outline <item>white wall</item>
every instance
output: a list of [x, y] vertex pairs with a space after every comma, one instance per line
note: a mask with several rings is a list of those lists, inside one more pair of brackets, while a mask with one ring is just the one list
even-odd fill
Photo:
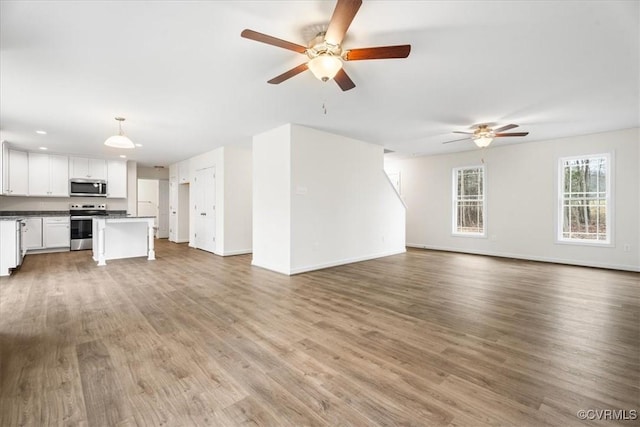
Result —
[[224, 233], [224, 245], [221, 249], [221, 255], [234, 255], [252, 252], [252, 152], [250, 148], [244, 147], [223, 147], [224, 164], [223, 187], [223, 207], [225, 220], [223, 225]]
[[109, 210], [127, 210], [127, 199], [108, 199], [101, 197], [39, 197], [5, 196], [0, 196], [0, 211], [68, 211], [70, 204], [101, 204], [106, 203]]
[[287, 125], [254, 137], [254, 255], [253, 264], [287, 274], [292, 274], [404, 252], [405, 248], [405, 209], [383, 171], [383, 148], [372, 144], [296, 125]]
[[286, 274], [290, 274], [291, 192], [290, 167], [291, 145], [290, 141], [291, 125], [285, 125], [270, 131], [254, 136], [253, 141], [253, 252], [253, 259], [252, 264]]
[[122, 208], [127, 210], [127, 214], [134, 216], [138, 215], [137, 214], [137, 163], [134, 161], [127, 161], [127, 204], [125, 208]]
[[147, 179], [168, 180], [169, 178], [169, 168], [163, 167], [149, 167], [137, 166], [137, 174], [138, 178], [143, 179]]
[[[407, 245], [411, 246], [573, 264], [640, 271], [640, 196], [639, 185], [640, 133], [639, 128], [539, 142], [523, 143], [512, 142], [506, 145], [446, 155], [423, 157], [388, 162], [385, 168], [391, 171], [400, 170], [403, 200], [407, 203]], [[556, 243], [557, 193], [558, 161], [560, 157], [611, 152], [614, 156], [614, 244], [611, 248]], [[487, 208], [487, 238], [452, 237], [452, 168], [480, 164], [483, 158], [485, 163]], [[624, 245], [630, 245], [627, 253]]]

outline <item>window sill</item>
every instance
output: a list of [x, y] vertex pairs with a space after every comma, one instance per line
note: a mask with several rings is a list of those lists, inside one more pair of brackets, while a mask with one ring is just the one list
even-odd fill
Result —
[[564, 240], [556, 239], [555, 243], [561, 245], [583, 246], [590, 247], [616, 247], [612, 242], [600, 241], [578, 240]]
[[452, 237], [461, 237], [480, 238], [487, 238], [487, 237], [486, 233], [458, 233], [454, 232], [450, 235], [452, 235]]

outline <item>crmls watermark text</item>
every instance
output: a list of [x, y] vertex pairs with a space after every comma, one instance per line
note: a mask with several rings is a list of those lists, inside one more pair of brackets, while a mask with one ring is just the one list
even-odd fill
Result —
[[638, 420], [638, 411], [635, 409], [630, 410], [622, 409], [618, 410], [608, 409], [589, 409], [587, 410], [579, 410], [577, 413], [577, 417], [582, 420], [614, 420], [618, 421], [633, 420]]

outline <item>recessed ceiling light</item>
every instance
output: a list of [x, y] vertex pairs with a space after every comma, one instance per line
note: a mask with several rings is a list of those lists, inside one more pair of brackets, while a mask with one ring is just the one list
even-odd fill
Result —
[[134, 144], [138, 147], [142, 147], [143, 145], [138, 143]]
[[121, 155], [118, 157], [122, 158], [126, 158], [128, 156], [124, 155]]
[[46, 131], [40, 130], [36, 130], [38, 131], [34, 131], [38, 134], [42, 135], [46, 135], [47, 133]]
[[49, 148], [45, 147], [39, 147], [40, 150], [46, 150]]

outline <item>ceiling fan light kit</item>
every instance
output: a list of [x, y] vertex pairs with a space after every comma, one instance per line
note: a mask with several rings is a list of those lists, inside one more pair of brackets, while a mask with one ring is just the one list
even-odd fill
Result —
[[355, 85], [343, 68], [343, 61], [400, 58], [407, 58], [411, 49], [411, 45], [385, 46], [347, 50], [343, 50], [341, 44], [351, 23], [362, 4], [362, 0], [338, 0], [326, 32], [320, 32], [314, 39], [309, 42], [307, 47], [248, 29], [241, 31], [241, 37], [308, 55], [308, 61], [268, 81], [272, 84], [278, 84], [308, 69], [313, 73], [315, 77], [324, 82], [334, 79], [343, 92], [352, 89]]
[[342, 67], [342, 62], [339, 57], [328, 54], [323, 54], [310, 59], [307, 65], [316, 78], [324, 82], [333, 79], [338, 72]]
[[135, 148], [135, 144], [127, 137], [124, 134], [122, 130], [122, 122], [125, 121], [125, 118], [119, 117], [115, 117], [115, 120], [118, 121], [119, 127], [119, 131], [118, 135], [110, 136], [104, 143], [104, 145], [116, 148], [127, 149], [131, 149]]
[[493, 138], [489, 137], [477, 137], [479, 138], [474, 138], [474, 142], [478, 147], [483, 148], [489, 146], [493, 140]]

